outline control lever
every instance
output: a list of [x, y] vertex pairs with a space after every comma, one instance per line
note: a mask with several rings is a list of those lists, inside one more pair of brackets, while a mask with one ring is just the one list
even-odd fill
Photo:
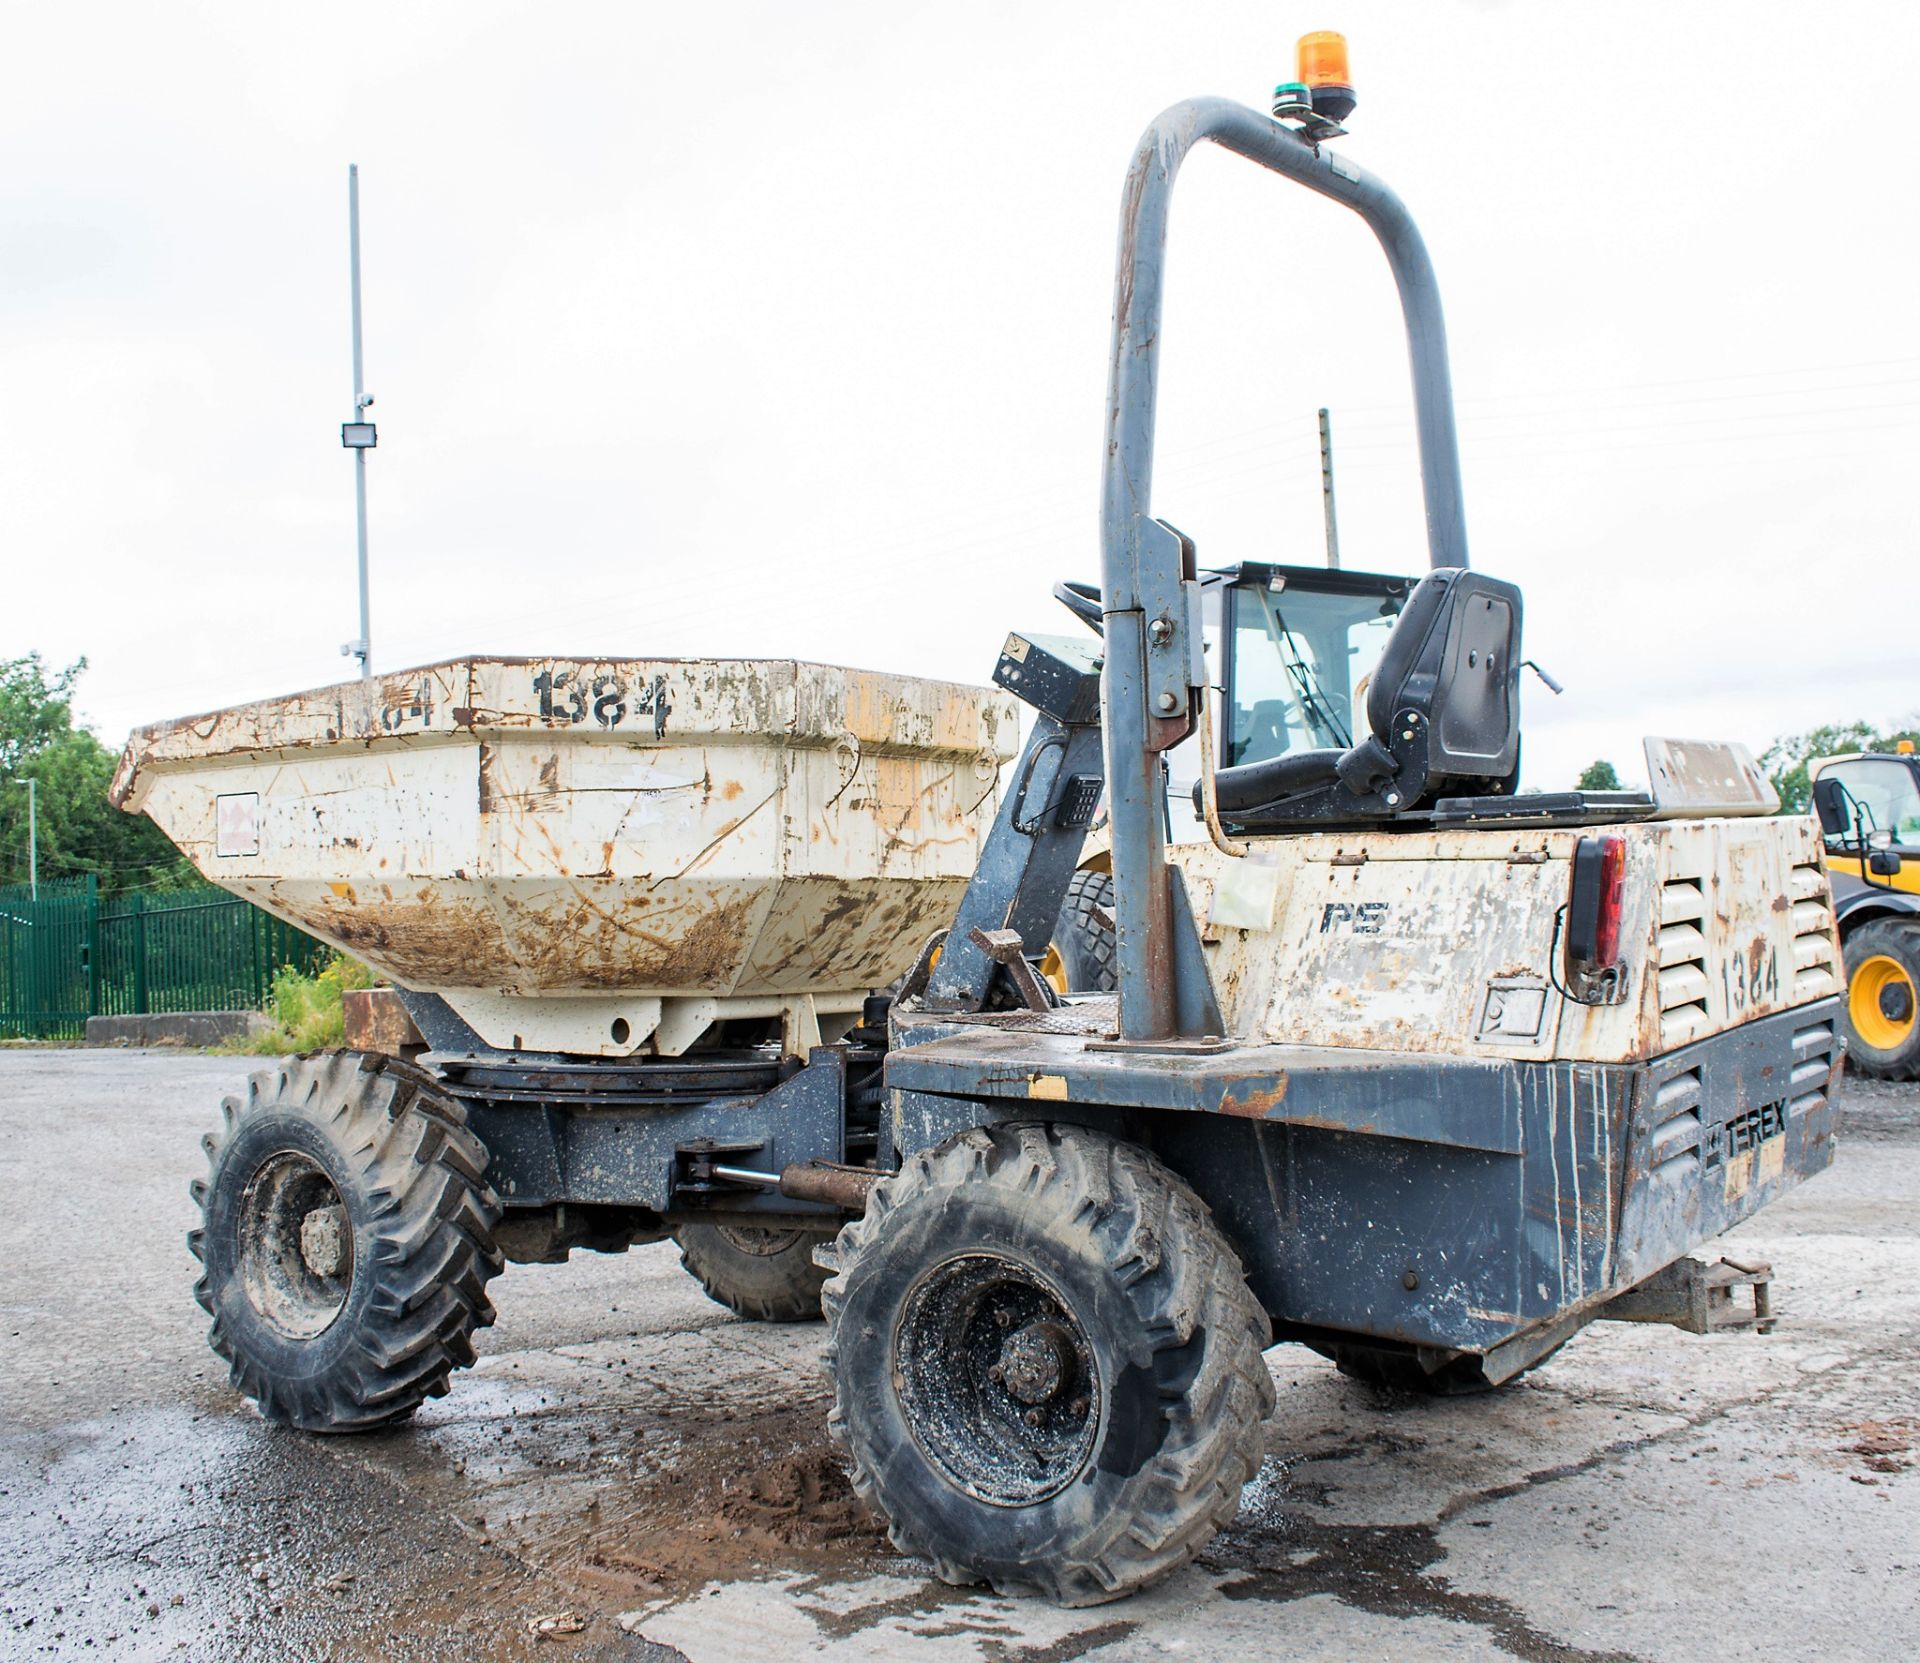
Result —
[[1011, 930], [986, 931], [976, 927], [969, 932], [970, 939], [989, 959], [1005, 968], [1026, 1008], [1031, 1011], [1042, 1012], [1052, 1009], [1053, 1002], [1025, 953], [1020, 934]]

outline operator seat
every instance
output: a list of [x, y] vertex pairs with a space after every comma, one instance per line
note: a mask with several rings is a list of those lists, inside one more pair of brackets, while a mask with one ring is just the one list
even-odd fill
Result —
[[1284, 699], [1266, 699], [1253, 702], [1244, 724], [1236, 724], [1236, 731], [1244, 736], [1239, 748], [1242, 754], [1251, 751], [1256, 759], [1267, 760], [1287, 752], [1291, 746], [1287, 723], [1289, 704]]
[[[1441, 794], [1507, 795], [1517, 783], [1519, 756], [1518, 684], [1521, 661], [1522, 598], [1516, 586], [1460, 568], [1437, 568], [1420, 581], [1406, 603], [1373, 676], [1364, 704], [1370, 732], [1351, 747], [1299, 751], [1217, 771], [1216, 790], [1221, 818], [1234, 830], [1254, 832], [1298, 826], [1389, 821], [1415, 812]], [[1195, 784], [1195, 810], [1202, 810], [1201, 785]]]

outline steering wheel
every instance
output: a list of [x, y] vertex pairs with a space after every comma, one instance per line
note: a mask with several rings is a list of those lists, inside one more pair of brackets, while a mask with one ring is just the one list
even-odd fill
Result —
[[1101, 591], [1097, 586], [1079, 582], [1063, 581], [1055, 584], [1052, 592], [1055, 598], [1098, 635], [1104, 637], [1104, 622], [1101, 604]]

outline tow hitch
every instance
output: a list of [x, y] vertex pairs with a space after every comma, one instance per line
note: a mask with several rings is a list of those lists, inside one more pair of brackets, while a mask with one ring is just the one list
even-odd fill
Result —
[[[1608, 1303], [1600, 1313], [1601, 1319], [1669, 1324], [1690, 1333], [1703, 1334], [1752, 1328], [1758, 1334], [1769, 1334], [1775, 1326], [1770, 1297], [1771, 1267], [1765, 1262], [1744, 1263], [1725, 1258], [1712, 1265], [1688, 1256], [1679, 1260]], [[1751, 1289], [1750, 1305], [1738, 1301], [1738, 1289]]]

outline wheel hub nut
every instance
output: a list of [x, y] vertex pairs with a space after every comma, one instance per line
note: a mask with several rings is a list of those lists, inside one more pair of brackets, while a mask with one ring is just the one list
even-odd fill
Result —
[[1073, 1360], [1072, 1339], [1060, 1324], [1046, 1320], [1030, 1323], [1010, 1336], [1001, 1350], [999, 1368], [1003, 1385], [1011, 1395], [1022, 1403], [1039, 1404], [1057, 1397], [1068, 1379]]
[[301, 1221], [300, 1242], [302, 1258], [307, 1269], [316, 1276], [330, 1278], [340, 1276], [346, 1268], [347, 1252], [347, 1235], [345, 1209], [339, 1204], [312, 1209]]

